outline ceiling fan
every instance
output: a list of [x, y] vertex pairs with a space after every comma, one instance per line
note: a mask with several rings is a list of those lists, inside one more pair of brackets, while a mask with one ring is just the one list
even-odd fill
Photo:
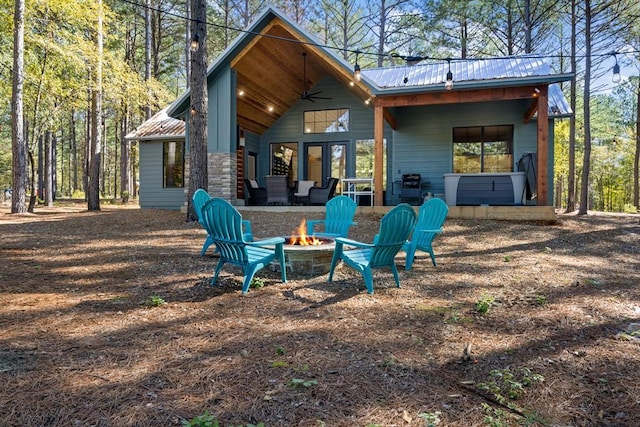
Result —
[[332, 99], [328, 97], [317, 96], [323, 91], [311, 92], [311, 93], [307, 91], [305, 86], [307, 81], [306, 76], [306, 60], [307, 52], [302, 52], [303, 60], [303, 77], [302, 86], [301, 99], [306, 100], [313, 102], [316, 99]]

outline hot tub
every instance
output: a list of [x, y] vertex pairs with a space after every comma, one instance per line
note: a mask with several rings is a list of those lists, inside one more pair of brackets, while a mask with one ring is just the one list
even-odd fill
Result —
[[473, 205], [522, 205], [525, 185], [525, 172], [506, 172], [504, 173], [478, 173], [462, 174], [456, 173], [444, 174], [445, 202], [450, 206]]

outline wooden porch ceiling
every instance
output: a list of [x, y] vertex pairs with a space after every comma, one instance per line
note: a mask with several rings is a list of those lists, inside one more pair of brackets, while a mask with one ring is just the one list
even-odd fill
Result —
[[[328, 76], [332, 77], [346, 88], [351, 88], [357, 97], [365, 101], [370, 95], [362, 84], [350, 85], [353, 75], [339, 66], [319, 48], [303, 42], [300, 36], [296, 35], [290, 27], [278, 20], [273, 20], [262, 32], [265, 36], [257, 36], [236, 57], [230, 66], [237, 72], [237, 120], [240, 127], [260, 135], [301, 99], [301, 95], [304, 90], [313, 92], [313, 87], [321, 79]], [[303, 55], [307, 52], [306, 63], [306, 80], [303, 82]]]

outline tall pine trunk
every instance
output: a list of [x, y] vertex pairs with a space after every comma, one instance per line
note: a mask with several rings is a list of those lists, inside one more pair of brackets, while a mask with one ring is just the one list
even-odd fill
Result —
[[12, 125], [12, 190], [11, 213], [25, 213], [26, 208], [27, 157], [27, 143], [24, 131], [23, 100], [24, 66], [24, 20], [25, 4], [24, 0], [15, 0], [14, 23], [14, 41], [12, 95], [11, 105]]
[[591, 67], [591, 52], [592, 48], [591, 31], [591, 23], [593, 18], [591, 7], [591, 0], [585, 0], [585, 66], [584, 89], [583, 95], [584, 103], [584, 150], [583, 165], [581, 181], [580, 204], [578, 215], [585, 215], [588, 213], [589, 201], [589, 182], [591, 143], [590, 112], [590, 89]]
[[120, 181], [121, 193], [120, 195], [123, 203], [127, 203], [132, 195], [132, 189], [130, 177], [131, 173], [131, 142], [125, 138], [128, 128], [128, 106], [124, 105], [123, 108], [122, 115], [120, 119], [120, 133], [121, 137], [120, 156], [121, 157], [120, 164]]
[[[567, 185], [567, 205], [566, 212], [569, 213], [575, 211], [575, 155], [576, 123], [575, 117], [576, 111], [576, 96], [577, 86], [575, 78], [570, 81], [570, 103], [572, 112], [575, 113], [570, 116], [569, 129], [568, 178]], [[571, 7], [571, 72], [575, 75], [577, 71], [576, 56], [576, 0], [572, 0]]]
[[103, 44], [103, 32], [102, 1], [98, 0], [98, 15], [96, 40], [97, 55], [94, 78], [94, 87], [92, 91], [91, 112], [91, 136], [90, 140], [91, 150], [91, 159], [89, 163], [88, 186], [88, 191], [87, 198], [89, 211], [100, 210], [100, 179], [101, 159], [102, 117], [102, 66]]
[[640, 78], [637, 79], [638, 85], [637, 89], [636, 112], [636, 143], [634, 161], [634, 177], [633, 190], [634, 192], [633, 197], [634, 205], [639, 212], [640, 210], [640, 164]]
[[53, 151], [52, 134], [50, 130], [46, 130], [44, 137], [44, 160], [43, 183], [44, 181], [43, 190], [43, 195], [45, 206], [49, 207], [53, 207]]
[[192, 19], [191, 24], [191, 32], [194, 38], [197, 36], [197, 42], [192, 51], [191, 62], [189, 136], [190, 152], [190, 165], [187, 204], [187, 221], [197, 221], [197, 215], [192, 204], [192, 196], [198, 188], [208, 189], [207, 144], [207, 113], [208, 105], [207, 78], [206, 74], [207, 68], [206, 38], [207, 33], [206, 16], [206, 0], [191, 0]]

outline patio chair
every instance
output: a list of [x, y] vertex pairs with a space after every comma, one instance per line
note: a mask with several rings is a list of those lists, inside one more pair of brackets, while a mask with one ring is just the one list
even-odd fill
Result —
[[325, 186], [321, 187], [313, 187], [309, 189], [309, 205], [325, 205], [327, 201], [334, 197], [336, 188], [339, 180], [335, 178], [329, 178]]
[[245, 179], [245, 184], [249, 194], [248, 203], [250, 205], [256, 206], [261, 205], [267, 205], [267, 189], [259, 186], [258, 182], [255, 180]]
[[273, 260], [278, 258], [280, 262], [281, 278], [285, 284], [287, 280], [285, 266], [284, 250], [283, 245], [285, 240], [281, 237], [277, 237], [250, 242], [245, 240], [242, 228], [242, 217], [235, 207], [225, 200], [220, 198], [213, 198], [206, 202], [202, 209], [203, 221], [205, 228], [215, 244], [220, 255], [211, 284], [214, 285], [223, 266], [228, 263], [241, 267], [244, 275], [242, 289], [242, 295], [247, 293], [252, 280], [256, 272], [268, 265]]
[[403, 202], [406, 202], [410, 200], [417, 200], [420, 205], [422, 202], [421, 176], [421, 174], [403, 174], [402, 177], [400, 197]]
[[[353, 221], [357, 207], [357, 205], [353, 199], [343, 195], [340, 195], [333, 198], [326, 203], [326, 211], [324, 220], [307, 220], [307, 235], [313, 235], [321, 237], [348, 237], [349, 226], [350, 227], [358, 224]], [[324, 230], [319, 233], [315, 232], [315, 226], [319, 224], [324, 225]]]
[[295, 185], [294, 194], [293, 192], [294, 203], [304, 204], [308, 204], [309, 198], [309, 192], [310, 188], [314, 187], [316, 183], [315, 181], [304, 180], [300, 181], [296, 181]]
[[[329, 273], [328, 282], [332, 281], [335, 267], [339, 260], [343, 260], [346, 264], [362, 273], [368, 293], [374, 294], [372, 269], [383, 267], [389, 267], [393, 274], [397, 288], [401, 287], [395, 262], [395, 257], [403, 246], [415, 224], [416, 215], [412, 207], [404, 203], [396, 206], [387, 213], [380, 221], [379, 232], [371, 244], [364, 243], [340, 237], [335, 239], [336, 244]], [[345, 246], [354, 247], [356, 249], [345, 249]]]
[[[198, 222], [204, 227], [202, 213], [202, 208], [206, 202], [212, 199], [208, 192], [201, 188], [197, 189], [192, 198], [193, 204], [193, 208], [196, 212], [198, 218]], [[253, 240], [252, 230], [250, 221], [246, 220], [243, 220], [244, 236], [245, 240], [249, 241]], [[212, 238], [208, 233], [206, 238], [201, 251], [201, 256], [205, 256], [204, 255], [209, 247], [213, 242]]]
[[267, 205], [276, 204], [289, 205], [289, 190], [287, 176], [285, 175], [270, 175], [265, 177], [266, 181], [267, 197]]
[[411, 270], [415, 255], [416, 250], [421, 250], [429, 253], [434, 267], [436, 262], [432, 244], [435, 237], [442, 232], [442, 226], [446, 219], [448, 212], [448, 207], [442, 199], [438, 198], [433, 198], [426, 201], [420, 208], [418, 215], [417, 221], [410, 240], [405, 243], [402, 248], [406, 253], [406, 259], [405, 270]]

